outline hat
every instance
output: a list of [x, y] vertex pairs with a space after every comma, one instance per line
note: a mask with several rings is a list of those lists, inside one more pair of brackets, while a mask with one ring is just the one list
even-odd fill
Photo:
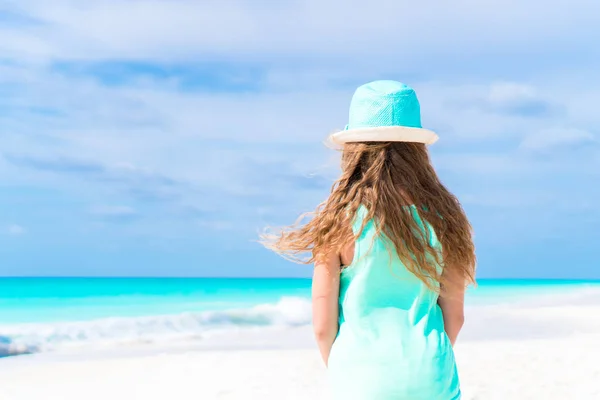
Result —
[[355, 92], [352, 99], [349, 112], [349, 121], [344, 130], [331, 135], [330, 140], [336, 144], [343, 144], [349, 142], [414, 142], [432, 144], [438, 140], [438, 135], [432, 131], [422, 128], [421, 124], [420, 105], [414, 90], [407, 85], [396, 81], [386, 80], [379, 80], [360, 86]]

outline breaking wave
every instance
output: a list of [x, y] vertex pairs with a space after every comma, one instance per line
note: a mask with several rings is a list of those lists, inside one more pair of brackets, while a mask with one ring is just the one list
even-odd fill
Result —
[[190, 339], [200, 340], [209, 336], [234, 330], [255, 329], [274, 327], [294, 327], [310, 324], [311, 314], [310, 302], [304, 298], [281, 298], [278, 303], [259, 305], [251, 308], [220, 311], [193, 312], [174, 315], [165, 315], [145, 317], [121, 318], [108, 318], [91, 321], [71, 322], [63, 322], [40, 324], [0, 325], [0, 357], [49, 351], [70, 347], [94, 345], [113, 345], [133, 343], [149, 343]]

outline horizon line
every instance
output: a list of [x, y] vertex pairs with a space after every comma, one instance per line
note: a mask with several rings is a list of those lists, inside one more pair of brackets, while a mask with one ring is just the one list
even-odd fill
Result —
[[[311, 280], [311, 277], [269, 276], [164, 276], [160, 275], [152, 276], [114, 276], [90, 275], [86, 276], [70, 275], [38, 275], [10, 276], [0, 275], [0, 279], [90, 279], [288, 279]], [[560, 281], [583, 282], [600, 282], [600, 278], [581, 278], [547, 277], [485, 277], [477, 279], [477, 281]]]

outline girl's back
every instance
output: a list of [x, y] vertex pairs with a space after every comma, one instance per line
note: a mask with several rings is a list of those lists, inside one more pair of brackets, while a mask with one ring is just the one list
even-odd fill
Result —
[[[339, 331], [332, 348], [329, 360], [329, 369], [335, 398], [379, 400], [388, 399], [434, 400], [439, 399], [447, 400], [460, 398], [459, 383], [451, 344], [444, 330], [444, 324], [441, 310], [437, 303], [438, 295], [420, 280], [407, 270], [384, 235], [377, 235], [374, 221], [368, 221], [354, 245], [354, 255], [352, 264], [343, 270], [340, 279], [339, 308]], [[426, 233], [431, 245], [441, 251], [441, 246], [431, 226], [421, 220], [413, 205], [408, 210]], [[352, 225], [354, 233], [359, 234], [366, 211], [361, 206]]]
[[[466, 284], [473, 282], [476, 262], [471, 226], [458, 200], [440, 181], [430, 161], [427, 146], [437, 140], [437, 134], [421, 127], [420, 105], [413, 88], [394, 81], [376, 81], [359, 87], [352, 98], [347, 128], [332, 135], [332, 141], [342, 146], [341, 175], [336, 181], [327, 200], [319, 205], [306, 225], [294, 226], [263, 238], [266, 245], [289, 258], [316, 265], [313, 272], [313, 324], [317, 345], [330, 372], [334, 397], [341, 400], [454, 400], [460, 399], [459, 382], [452, 347], [464, 322], [464, 296]], [[353, 243], [354, 255], [350, 266], [342, 270], [342, 260]], [[312, 254], [307, 260], [296, 256], [307, 253]]]

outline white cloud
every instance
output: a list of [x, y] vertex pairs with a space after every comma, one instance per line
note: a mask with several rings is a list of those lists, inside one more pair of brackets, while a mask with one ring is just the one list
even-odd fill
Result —
[[542, 97], [533, 86], [509, 82], [498, 82], [491, 85], [486, 105], [490, 110], [519, 116], [530, 117], [540, 117], [549, 118], [556, 117], [561, 111], [558, 107]]
[[115, 217], [119, 218], [124, 217], [129, 217], [136, 216], [137, 212], [134, 208], [127, 206], [108, 206], [104, 205], [102, 206], [95, 206], [90, 209], [91, 214], [96, 215], [102, 217]]
[[62, 57], [95, 59], [116, 57], [161, 59], [165, 60], [188, 59], [207, 54], [251, 58], [274, 55], [296, 58], [303, 54], [313, 54], [333, 59], [361, 54], [376, 54], [386, 56], [401, 48], [404, 62], [416, 62], [413, 58], [426, 57], [433, 52], [447, 53], [449, 46], [489, 53], [490, 48], [500, 52], [520, 52], [553, 39], [553, 50], [568, 45], [567, 39], [592, 44], [599, 38], [591, 30], [582, 28], [595, 24], [600, 7], [595, 0], [576, 0], [569, 2], [556, 2], [550, 7], [543, 1], [489, 0], [484, 3], [473, 0], [464, 0], [448, 3], [427, 1], [419, 3], [393, 0], [353, 1], [332, 0], [325, 3], [319, 0], [264, 2], [233, 0], [226, 1], [154, 0], [149, 1], [93, 0], [82, 3], [69, 0], [22, 0], [10, 6], [14, 11], [38, 20], [41, 24], [28, 23], [23, 27], [5, 28], [0, 34], [0, 45], [4, 54], [19, 53], [42, 58]]
[[[485, 175], [498, 180], [533, 174], [539, 176], [558, 170], [575, 170], [587, 160], [570, 160], [570, 164], [533, 161], [517, 151], [520, 142], [525, 148], [539, 142], [526, 132], [543, 132], [557, 125], [591, 127], [600, 122], [595, 106], [600, 100], [600, 89], [593, 82], [597, 72], [588, 72], [584, 81], [575, 70], [540, 69], [533, 78], [512, 78], [502, 67], [529, 55], [531, 49], [556, 57], [600, 40], [600, 33], [581, 30], [600, 7], [600, 2], [579, 0], [547, 8], [546, 3], [492, 0], [485, 3], [464, 0], [435, 6], [437, 12], [431, 12], [431, 1], [418, 4], [399, 1], [354, 2], [306, 0], [285, 2], [203, 1], [63, 1], [19, 0], [13, 6], [41, 22], [0, 28], [0, 83], [12, 91], [1, 99], [0, 131], [3, 153], [36, 159], [75, 159], [107, 167], [108, 178], [84, 180], [65, 173], [50, 174], [8, 164], [0, 156], [0, 176], [3, 182], [51, 186], [69, 192], [89, 193], [86, 204], [98, 193], [91, 188], [103, 185], [135, 186], [142, 177], [157, 175], [196, 187], [225, 188], [232, 195], [264, 195], [264, 187], [249, 182], [239, 169], [256, 159], [268, 166], [288, 163], [299, 175], [314, 172], [327, 159], [319, 143], [332, 131], [345, 125], [352, 87], [367, 80], [384, 77], [405, 80], [416, 88], [422, 103], [424, 125], [438, 130], [442, 139], [431, 151], [442, 172], [461, 174], [461, 180], [477, 182]], [[177, 75], [163, 79], [126, 75], [120, 85], [104, 85], [98, 78], [84, 73], [61, 73], [48, 67], [55, 61], [79, 62], [140, 59], [150, 63], [185, 64], [193, 70], [195, 62], [217, 60], [265, 67], [258, 78], [261, 92], [225, 93], [184, 90]], [[135, 215], [141, 207], [106, 206], [91, 210], [93, 215], [116, 218]], [[181, 203], [208, 206], [211, 200], [203, 192], [191, 190], [184, 193]], [[551, 112], [542, 118], [530, 118], [526, 115], [546, 108]], [[450, 59], [464, 67], [452, 70], [444, 62]], [[105, 200], [128, 205], [128, 197]], [[287, 193], [275, 193], [269, 197], [280, 199]], [[553, 104], [567, 111], [555, 114]], [[561, 145], [565, 138], [547, 142]], [[444, 78], [429, 79], [431, 72]], [[227, 79], [239, 80], [235, 73]]]
[[572, 128], [552, 128], [536, 132], [526, 135], [520, 145], [521, 149], [536, 151], [562, 150], [567, 151], [575, 147], [599, 145], [598, 139], [590, 131]]
[[233, 221], [219, 220], [202, 220], [198, 222], [198, 226], [204, 229], [211, 231], [229, 231], [234, 229], [237, 227]]
[[6, 227], [6, 232], [8, 235], [15, 236], [19, 236], [24, 234], [27, 232], [26, 228], [20, 225], [16, 224], [11, 224]]
[[493, 83], [490, 88], [489, 98], [492, 103], [497, 103], [501, 104], [531, 99], [536, 99], [537, 95], [535, 89], [529, 85], [519, 84], [512, 82]]
[[[42, 70], [32, 80], [17, 81], [25, 87], [20, 97], [3, 101], [44, 109], [58, 107], [59, 114], [49, 116], [34, 114], [0, 116], [4, 133], [3, 153], [43, 158], [73, 158], [103, 165], [113, 171], [149, 171], [171, 179], [207, 187], [229, 187], [238, 192], [246, 190], [239, 185], [247, 184], [239, 179], [238, 166], [241, 157], [269, 162], [285, 162], [296, 165], [298, 173], [311, 173], [326, 161], [321, 143], [329, 133], [345, 124], [352, 88], [307, 88], [303, 90], [244, 94], [227, 93], [179, 92], [156, 82], [145, 87], [105, 87], [85, 77], [71, 78], [54, 76]], [[462, 106], [479, 100], [491, 98], [498, 103], [533, 96], [541, 101], [547, 98], [532, 85], [522, 86], [516, 83], [492, 84], [468, 84], [440, 82], [417, 82], [415, 86], [421, 99], [424, 125], [439, 130], [441, 139], [434, 149], [435, 159], [443, 169], [466, 171], [475, 175], [492, 170], [499, 174], [516, 173], [520, 170], [552, 170], [552, 165], [530, 165], [528, 160], [490, 148], [487, 153], [476, 148], [497, 141], [518, 145], [526, 131], [537, 132], [551, 127], [555, 120], [551, 118], [531, 119], [517, 115], [488, 113], [485, 109]], [[44, 181], [51, 179], [44, 174], [9, 167], [3, 168], [0, 156], [0, 173], [7, 182]], [[78, 182], [66, 176], [52, 178], [49, 184], [55, 187], [62, 185], [56, 180]], [[562, 97], [567, 104], [577, 93]], [[195, 196], [184, 200], [191, 201], [200, 199]], [[569, 121], [569, 116], [562, 115], [564, 122]], [[600, 99], [600, 91], [596, 91], [596, 98]]]

